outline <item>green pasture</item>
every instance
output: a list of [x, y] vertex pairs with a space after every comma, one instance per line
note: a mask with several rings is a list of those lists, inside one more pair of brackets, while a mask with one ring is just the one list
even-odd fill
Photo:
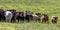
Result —
[[[33, 22], [25, 23], [27, 22], [23, 23], [19, 23], [15, 22], [17, 23], [12, 23], [0, 22], [0, 30], [60, 30], [60, 0], [0, 0], [0, 9], [6, 10], [10, 9], [14, 9], [18, 11], [31, 11], [35, 13], [37, 12], [41, 13], [45, 13], [48, 14], [49, 18], [49, 24], [43, 23]], [[58, 16], [58, 20], [57, 24], [52, 24], [51, 21], [51, 16], [54, 16], [52, 15]]]

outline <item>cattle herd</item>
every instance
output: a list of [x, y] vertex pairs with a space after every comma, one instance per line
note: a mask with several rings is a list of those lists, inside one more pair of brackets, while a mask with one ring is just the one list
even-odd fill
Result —
[[[48, 14], [35, 13], [35, 15], [33, 12], [29, 11], [22, 11], [24, 12], [19, 11], [19, 12], [13, 9], [11, 10], [6, 10], [0, 9], [0, 21], [11, 22], [16, 22], [16, 19], [19, 23], [21, 21], [25, 22], [24, 21], [30, 22], [28, 21], [34, 21], [38, 22], [47, 23], [49, 22], [49, 18]], [[57, 21], [58, 17], [56, 16], [52, 16], [51, 21], [53, 23], [57, 23]]]

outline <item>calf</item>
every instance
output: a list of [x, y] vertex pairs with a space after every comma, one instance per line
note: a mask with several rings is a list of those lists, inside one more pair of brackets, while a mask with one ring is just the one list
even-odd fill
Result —
[[47, 14], [42, 14], [42, 22], [46, 23], [47, 21], [48, 23], [49, 18]]
[[57, 23], [57, 21], [58, 17], [56, 16], [52, 16], [52, 23]]

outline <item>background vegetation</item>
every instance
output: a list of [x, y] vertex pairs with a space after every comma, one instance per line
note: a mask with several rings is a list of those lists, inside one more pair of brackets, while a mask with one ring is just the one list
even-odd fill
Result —
[[[27, 22], [23, 23], [12, 23], [0, 22], [0, 30], [60, 30], [60, 0], [0, 0], [0, 8], [5, 10], [10, 9], [16, 9], [18, 11], [27, 11], [25, 10], [30, 11], [31, 11], [35, 13], [38, 12], [43, 13], [47, 13], [49, 16], [50, 17], [49, 20], [50, 23], [49, 24], [45, 24], [36, 22], [32, 22], [26, 23]], [[58, 20], [57, 24], [52, 24], [51, 21], [51, 16], [54, 15], [55, 15], [59, 17]]]

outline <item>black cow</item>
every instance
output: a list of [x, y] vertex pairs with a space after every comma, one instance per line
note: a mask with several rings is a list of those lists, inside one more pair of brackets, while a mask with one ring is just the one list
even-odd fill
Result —
[[0, 21], [3, 20], [5, 20], [5, 16], [3, 15], [5, 15], [5, 11], [2, 9], [0, 9]]
[[33, 17], [32, 16], [32, 12], [28, 11], [23, 11], [25, 12], [17, 12], [16, 16], [17, 15], [18, 22], [20, 20], [24, 21], [28, 21], [29, 23], [29, 19], [30, 21]]
[[33, 12], [29, 11], [26, 11], [26, 19], [29, 23], [30, 20], [33, 20], [33, 15], [32, 17]]
[[23, 14], [23, 12], [16, 12], [16, 19], [19, 21], [17, 22], [21, 21], [24, 21]]

